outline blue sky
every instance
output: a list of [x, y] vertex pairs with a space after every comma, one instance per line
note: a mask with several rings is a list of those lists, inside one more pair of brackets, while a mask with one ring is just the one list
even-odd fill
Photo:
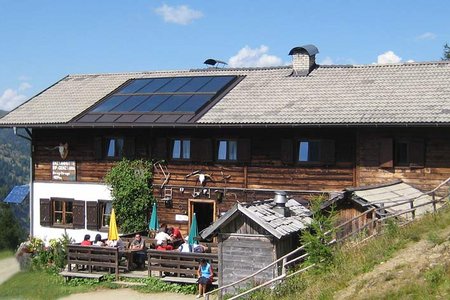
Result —
[[318, 64], [362, 64], [440, 60], [444, 44], [450, 41], [449, 19], [450, 13], [450, 1], [426, 0], [329, 0], [255, 1], [235, 0], [219, 1], [81, 0], [0, 0], [0, 109], [9, 110], [69, 74], [201, 68], [205, 59], [214, 58], [226, 61], [231, 66], [261, 66], [282, 65], [290, 63], [289, 50], [297, 45], [314, 44], [319, 48]]

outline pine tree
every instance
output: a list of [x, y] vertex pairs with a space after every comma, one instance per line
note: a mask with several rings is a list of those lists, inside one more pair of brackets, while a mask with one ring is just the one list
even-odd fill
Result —
[[12, 250], [16, 249], [20, 242], [25, 239], [25, 234], [23, 230], [20, 226], [18, 221], [15, 217], [9, 205], [5, 203], [0, 203], [0, 250], [4, 249], [8, 249]]
[[444, 46], [444, 50], [442, 60], [450, 60], [450, 47], [447, 42]]

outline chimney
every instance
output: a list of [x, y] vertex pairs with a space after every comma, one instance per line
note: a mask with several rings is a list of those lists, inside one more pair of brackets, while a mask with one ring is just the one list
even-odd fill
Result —
[[319, 52], [316, 46], [309, 44], [311, 45], [305, 45], [300, 47], [296, 47], [290, 50], [289, 55], [292, 55], [293, 76], [306, 76], [316, 67], [315, 60], [315, 55]]
[[276, 191], [275, 194], [274, 201], [276, 205], [273, 208], [274, 211], [284, 216], [284, 217], [288, 217], [290, 216], [290, 212], [289, 208], [286, 207], [287, 199], [286, 192], [282, 191]]

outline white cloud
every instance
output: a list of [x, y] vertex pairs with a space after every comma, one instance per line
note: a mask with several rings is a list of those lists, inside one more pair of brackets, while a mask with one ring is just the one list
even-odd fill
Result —
[[176, 6], [170, 6], [163, 4], [162, 6], [155, 9], [155, 12], [163, 17], [164, 21], [168, 23], [173, 23], [182, 25], [186, 25], [190, 23], [194, 20], [203, 17], [203, 13], [201, 11], [190, 9], [187, 5], [183, 5], [175, 7]]
[[274, 55], [266, 54], [270, 50], [266, 45], [262, 45], [258, 48], [253, 49], [248, 46], [246, 46], [238, 51], [238, 53], [230, 58], [228, 62], [230, 67], [260, 67], [279, 66], [283, 64], [282, 59]]
[[30, 84], [27, 82], [22, 82], [19, 87], [18, 90], [20, 91], [24, 91], [32, 87], [31, 84]]
[[405, 62], [409, 63], [414, 63], [415, 61], [411, 59], [410, 59]]
[[328, 56], [326, 57], [322, 60], [320, 64], [323, 65], [333, 65], [334, 63], [334, 62], [331, 57]]
[[431, 32], [426, 32], [416, 37], [417, 40], [434, 40], [437, 36], [437, 35]]
[[401, 61], [401, 57], [397, 56], [393, 51], [388, 51], [380, 55], [378, 55], [377, 63], [380, 64], [398, 63]]
[[0, 109], [2, 110], [9, 111], [13, 109], [24, 102], [27, 98], [28, 97], [20, 93], [19, 92], [20, 88], [19, 90], [10, 89], [10, 88], [4, 91], [0, 96]]

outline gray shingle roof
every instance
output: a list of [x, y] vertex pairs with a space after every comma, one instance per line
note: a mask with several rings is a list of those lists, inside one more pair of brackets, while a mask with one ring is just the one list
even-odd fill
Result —
[[30, 100], [0, 120], [0, 125], [23, 124], [65, 124], [82, 113], [129, 79], [150, 77], [220, 75], [242, 75], [246, 77], [196, 122], [204, 124], [295, 124], [299, 125], [330, 124], [423, 124], [450, 123], [450, 62], [431, 62], [384, 65], [344, 66], [320, 66], [304, 77], [291, 76], [292, 67], [240, 69], [205, 69], [199, 70], [92, 75], [74, 75], [68, 76]]
[[299, 232], [308, 227], [312, 220], [310, 211], [295, 200], [291, 199], [287, 202], [286, 206], [289, 210], [291, 215], [286, 217], [273, 210], [275, 204], [273, 200], [259, 201], [247, 204], [238, 204], [229, 211], [213, 224], [201, 232], [201, 237], [206, 238], [215, 232], [219, 228], [230, 220], [237, 216], [239, 212], [247, 216], [278, 239]]

